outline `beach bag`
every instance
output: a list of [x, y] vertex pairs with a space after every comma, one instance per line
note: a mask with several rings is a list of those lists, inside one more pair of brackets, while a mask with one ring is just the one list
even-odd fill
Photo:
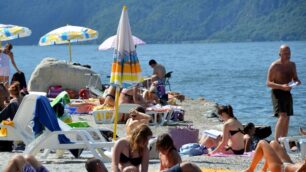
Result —
[[48, 88], [47, 97], [54, 98], [63, 91], [63, 90], [62, 86], [58, 85], [53, 85], [55, 86], [51, 86]]
[[194, 143], [198, 142], [199, 130], [194, 128], [191, 126], [188, 126], [184, 127], [169, 127], [168, 130], [169, 135], [172, 137], [175, 147], [179, 150], [182, 145], [189, 143]]
[[184, 144], [180, 149], [180, 154], [185, 155], [194, 156], [201, 155], [209, 153], [208, 152], [207, 148], [197, 143], [187, 143], [189, 144]]
[[13, 148], [13, 141], [0, 141], [0, 152], [12, 152]]
[[175, 121], [184, 121], [184, 112], [185, 114], [184, 110], [179, 109], [175, 109], [171, 115], [170, 120]]

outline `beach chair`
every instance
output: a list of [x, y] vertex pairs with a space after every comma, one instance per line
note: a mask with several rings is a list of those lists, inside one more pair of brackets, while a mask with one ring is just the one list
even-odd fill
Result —
[[[292, 136], [288, 137], [282, 137], [278, 139], [281, 144], [283, 144], [286, 150], [286, 152], [291, 153], [299, 153], [301, 157], [301, 159], [305, 159], [306, 157], [306, 136]], [[291, 143], [294, 142], [298, 149], [299, 150], [294, 151], [291, 149], [290, 144]]]
[[165, 86], [168, 85], [169, 89], [170, 92], [171, 90], [171, 86], [169, 81], [171, 77], [171, 75], [173, 72], [174, 71], [169, 71], [171, 72], [166, 73], [164, 77], [165, 77]]
[[24, 142], [24, 144], [28, 145], [33, 139], [34, 141], [34, 135], [32, 134], [31, 121], [32, 120], [36, 102], [36, 99], [37, 95], [33, 94], [31, 95], [26, 95], [23, 99], [14, 117], [13, 122], [13, 126], [9, 125], [0, 125], [0, 128], [5, 128], [6, 130], [6, 134], [0, 137], [0, 140], [11, 141], [20, 141]]
[[[89, 151], [93, 156], [100, 159], [105, 162], [108, 162], [110, 159], [104, 154], [104, 150], [108, 148], [110, 149], [114, 144], [113, 142], [102, 141], [93, 139], [90, 133], [87, 129], [85, 130], [77, 129], [73, 129], [64, 123], [63, 122], [59, 122], [48, 100], [45, 96], [38, 96], [36, 102], [36, 106], [34, 114], [33, 123], [33, 130], [35, 134], [42, 133], [30, 143], [26, 147], [25, 153], [33, 155], [37, 155], [41, 150], [45, 150], [41, 158], [46, 158], [51, 150], [55, 150], [60, 149], [73, 151], [71, 150], [85, 149]], [[75, 158], [77, 156], [74, 154]]]

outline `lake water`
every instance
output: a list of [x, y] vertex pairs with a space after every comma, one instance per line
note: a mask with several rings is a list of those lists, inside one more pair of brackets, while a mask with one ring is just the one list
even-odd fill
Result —
[[[171, 80], [170, 78], [172, 90], [183, 93], [185, 95], [194, 98], [203, 97], [221, 104], [230, 104], [233, 106], [235, 115], [244, 123], [252, 121], [257, 124], [270, 125], [274, 128], [276, 118], [272, 117], [272, 107], [270, 97], [270, 89], [265, 85], [267, 72], [269, 66], [274, 60], [278, 58], [278, 50], [282, 42], [257, 42], [253, 43], [214, 43], [192, 44], [150, 44], [137, 47], [137, 51], [143, 71], [144, 76], [150, 75], [153, 71], [148, 65], [148, 61], [153, 58], [165, 66], [168, 71], [173, 71]], [[306, 83], [306, 42], [286, 42], [290, 45], [292, 52], [292, 60], [296, 62], [298, 75], [303, 84], [293, 89], [292, 92], [294, 100], [294, 115], [291, 119], [290, 124], [290, 134], [297, 134], [299, 125], [306, 128], [305, 111], [306, 113], [306, 91], [305, 87]], [[67, 46], [49, 46], [45, 47], [33, 46], [15, 46], [13, 50], [15, 55], [15, 59], [18, 66], [26, 75], [27, 81], [36, 66], [44, 57], [55, 57], [59, 59], [68, 60], [68, 50]], [[105, 51], [97, 51], [97, 45], [73, 45], [72, 50], [73, 62], [91, 65], [93, 70], [101, 74], [102, 83], [108, 83], [107, 75], [109, 75], [113, 54], [113, 50]]]

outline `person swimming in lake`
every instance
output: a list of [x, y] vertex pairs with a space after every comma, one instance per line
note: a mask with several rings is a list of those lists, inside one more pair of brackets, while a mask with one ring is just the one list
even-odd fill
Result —
[[238, 119], [234, 116], [232, 107], [229, 105], [225, 105], [227, 106], [223, 106], [219, 107], [218, 112], [218, 113], [223, 122], [224, 120], [223, 130], [223, 134], [215, 139], [206, 135], [201, 138], [200, 143], [202, 145], [208, 148], [216, 148], [210, 152], [209, 155], [215, 154], [216, 153], [235, 154], [240, 155], [244, 153], [244, 138], [243, 140], [244, 135], [243, 126]]

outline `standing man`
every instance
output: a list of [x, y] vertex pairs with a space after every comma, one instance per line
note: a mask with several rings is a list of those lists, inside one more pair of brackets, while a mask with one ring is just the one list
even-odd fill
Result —
[[290, 49], [288, 45], [283, 45], [280, 47], [279, 56], [280, 58], [273, 62], [269, 68], [267, 80], [267, 86], [271, 88], [271, 94], [274, 114], [278, 119], [275, 128], [275, 139], [277, 142], [279, 137], [284, 137], [288, 135], [289, 119], [292, 114], [293, 116], [293, 103], [292, 96], [290, 92], [293, 86], [289, 86], [290, 81], [296, 82], [297, 86], [301, 84], [301, 82], [298, 78], [296, 70], [296, 66], [294, 62], [290, 61], [291, 53]]
[[152, 80], [151, 84], [152, 83], [155, 81], [162, 81], [163, 84], [165, 80], [165, 78], [166, 70], [164, 66], [160, 64], [159, 64], [153, 59], [152, 58], [149, 62], [149, 64], [153, 69], [153, 74], [151, 78]]

